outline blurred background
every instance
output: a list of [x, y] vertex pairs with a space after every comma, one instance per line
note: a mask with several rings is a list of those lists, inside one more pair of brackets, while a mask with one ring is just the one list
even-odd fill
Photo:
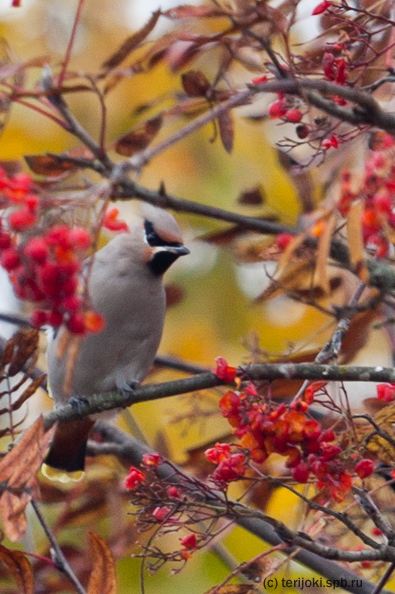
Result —
[[[170, 269], [166, 281], [178, 288], [183, 298], [168, 311], [160, 354], [180, 357], [212, 369], [216, 356], [225, 357], [232, 366], [289, 350], [301, 343], [312, 348], [324, 340], [316, 332], [328, 321], [323, 314], [281, 296], [266, 302], [254, 302], [268, 283], [263, 262], [249, 262], [235, 256], [234, 246], [220, 247], [198, 238], [208, 233], [227, 229], [227, 224], [178, 212], [176, 216], [183, 230], [185, 243], [192, 253]], [[279, 164], [274, 140], [281, 132], [271, 123], [247, 120], [245, 110], [235, 111], [235, 146], [231, 154], [226, 153], [210, 125], [160, 154], [142, 172], [138, 183], [157, 190], [163, 181], [168, 193], [197, 202], [216, 206], [251, 216], [269, 215], [289, 225], [296, 224], [300, 206], [294, 184]], [[77, 8], [76, 0], [22, 0], [20, 8], [10, 8], [11, 0], [0, 0], [0, 34], [6, 41], [15, 60], [25, 61], [45, 56], [55, 72], [64, 57]], [[154, 0], [85, 0], [70, 63], [71, 71], [95, 74], [103, 61], [116, 50], [125, 38], [144, 24], [159, 6], [165, 11], [177, 2]], [[217, 415], [209, 416], [202, 422], [191, 422], [191, 397], [168, 399], [134, 407], [133, 413], [146, 440], [179, 463], [189, 462], [191, 451], [219, 439], [229, 432], [229, 425]], [[125, 78], [109, 96], [107, 103], [107, 143], [111, 142], [132, 128], [139, 120], [136, 108], [147, 103], [169, 105], [176, 90], [181, 90], [180, 73], [174, 73], [162, 62], [148, 72]], [[46, 118], [22, 105], [14, 105], [4, 122], [4, 129], [0, 139], [0, 159], [22, 159], [23, 155], [63, 151], [78, 146], [77, 141]], [[225, 577], [229, 571], [224, 561], [226, 554], [204, 552], [194, 556], [180, 575], [170, 576], [168, 567], [147, 579], [147, 593], [164, 592], [171, 594], [188, 589], [189, 594], [201, 593]], [[99, 106], [96, 98], [87, 93], [70, 95], [68, 101], [73, 113], [94, 138], [99, 134]], [[224, 539], [230, 556], [242, 562], [262, 550], [262, 542], [239, 529], [235, 529]], [[128, 556], [119, 561], [119, 593], [137, 591], [139, 561]], [[270, 504], [270, 510], [281, 516], [284, 510], [287, 521], [297, 515], [297, 501], [282, 491]], [[259, 74], [235, 67], [229, 74], [229, 83], [236, 88]], [[241, 204], [238, 198], [243, 191], [258, 187], [265, 201], [257, 206]], [[1, 277], [2, 297], [0, 308], [6, 312], [18, 310], [19, 306], [8, 291], [6, 278]], [[162, 18], [149, 38], [153, 40], [175, 27], [173, 22]], [[216, 68], [215, 55], [197, 64], [210, 80]], [[52, 408], [49, 399], [44, 395], [41, 401], [29, 405], [32, 419], [40, 410]], [[180, 376], [174, 370], [154, 372], [149, 381], [164, 381]], [[131, 203], [117, 204], [123, 218], [129, 221], [136, 206]], [[171, 134], [181, 123], [169, 120], [155, 143]], [[201, 396], [202, 407], [215, 409], [218, 393]], [[27, 86], [36, 84], [41, 75], [41, 68], [29, 69]], [[374, 335], [374, 354], [384, 364], [382, 341]], [[249, 235], [245, 243], [265, 246], [265, 238]], [[70, 542], [77, 541], [81, 534], [76, 526], [69, 533]], [[214, 31], [218, 23], [206, 20], [205, 25]], [[308, 572], [299, 567], [295, 575], [308, 577]], [[13, 329], [7, 325], [0, 329], [7, 337]], [[32, 532], [30, 542], [39, 541], [43, 537]], [[238, 243], [236, 251], [243, 256], [243, 243]], [[119, 420], [123, 428], [128, 427], [128, 418]], [[173, 423], [175, 417], [181, 418], [185, 414], [183, 422]]]

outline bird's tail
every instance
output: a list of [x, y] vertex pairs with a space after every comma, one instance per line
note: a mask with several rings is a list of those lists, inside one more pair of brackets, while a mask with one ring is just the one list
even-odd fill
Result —
[[82, 479], [84, 473], [86, 446], [89, 434], [93, 426], [95, 421], [88, 418], [84, 418], [64, 423], [59, 423], [56, 429], [54, 437], [48, 453], [45, 459], [41, 469], [44, 475], [51, 480], [56, 480], [62, 482], [78, 481]]

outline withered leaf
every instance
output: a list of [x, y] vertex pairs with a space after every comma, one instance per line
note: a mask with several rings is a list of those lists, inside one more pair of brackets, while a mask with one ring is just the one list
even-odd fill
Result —
[[13, 346], [12, 358], [9, 364], [8, 374], [12, 377], [21, 371], [31, 357], [35, 355], [38, 347], [39, 331], [35, 329], [22, 328], [16, 332], [11, 339]]
[[127, 38], [112, 56], [102, 64], [101, 68], [108, 70], [112, 69], [118, 66], [140, 43], [144, 41], [149, 34], [154, 28], [161, 14], [160, 10], [154, 12], [148, 22], [139, 30]]
[[27, 387], [23, 392], [16, 400], [12, 402], [11, 406], [8, 408], [0, 409], [0, 415], [10, 410], [14, 411], [19, 409], [37, 390], [43, 383], [46, 377], [45, 373], [44, 375], [38, 377], [31, 381]]
[[110, 549], [104, 540], [93, 532], [89, 534], [93, 550], [93, 568], [91, 573], [87, 590], [87, 594], [116, 594], [116, 578], [114, 558]]
[[189, 96], [196, 97], [205, 97], [210, 88], [210, 84], [203, 72], [191, 70], [185, 73], [181, 76], [182, 84], [185, 91]]
[[74, 170], [78, 167], [75, 162], [69, 161], [65, 158], [58, 157], [54, 155], [25, 155], [25, 160], [30, 169], [37, 175], [54, 176], [59, 176]]
[[26, 556], [21, 552], [16, 550], [12, 550], [0, 544], [0, 559], [7, 567], [17, 583], [20, 594], [34, 594], [34, 576], [32, 568]]
[[17, 540], [23, 536], [26, 528], [25, 508], [33, 496], [36, 483], [35, 476], [42, 462], [53, 433], [54, 428], [44, 433], [44, 422], [40, 416], [35, 423], [30, 427], [15, 446], [0, 462], [0, 482], [4, 482], [7, 486], [0, 498], [0, 512], [7, 536], [13, 541]]
[[115, 149], [118, 154], [129, 157], [145, 149], [159, 132], [163, 122], [162, 116], [159, 115], [138, 125], [130, 132], [121, 137], [115, 144]]
[[221, 113], [217, 118], [219, 127], [220, 138], [225, 149], [228, 153], [231, 153], [233, 148], [234, 134], [234, 127], [232, 115], [229, 109]]
[[163, 15], [169, 18], [173, 19], [177, 19], [199, 17], [211, 17], [222, 16], [227, 14], [227, 12], [218, 8], [212, 8], [205, 6], [179, 5], [181, 6], [176, 7], [164, 12]]

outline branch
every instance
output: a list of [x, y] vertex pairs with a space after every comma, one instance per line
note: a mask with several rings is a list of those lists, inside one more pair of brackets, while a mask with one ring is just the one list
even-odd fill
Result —
[[[366, 580], [340, 565], [328, 559], [322, 558], [315, 553], [307, 550], [298, 550], [293, 547], [289, 547], [281, 551], [331, 581], [343, 579], [344, 589], [355, 594], [373, 594], [374, 586]], [[130, 464], [138, 466], [142, 460], [142, 456], [146, 453], [152, 453], [152, 449], [147, 446], [128, 436], [120, 430], [108, 424], [98, 422], [95, 428], [105, 440], [112, 442], [108, 444], [89, 442], [89, 451], [95, 453], [97, 447], [100, 454], [107, 453], [116, 454], [125, 459]], [[277, 527], [282, 524], [260, 512], [246, 507], [241, 504], [229, 502], [225, 504], [227, 510], [232, 508], [240, 513], [235, 517], [231, 512], [228, 517], [236, 523], [267, 543], [274, 546], [282, 544], [283, 540], [271, 524], [275, 522]], [[159, 476], [162, 480], [177, 485], [179, 480], [172, 466], [161, 464], [157, 470]], [[299, 546], [305, 546], [307, 538], [295, 535], [284, 526], [285, 536], [299, 538]], [[382, 551], [360, 551], [351, 553], [355, 556], [361, 553], [376, 556], [382, 556]], [[221, 506], [216, 496], [208, 504], [217, 506]], [[310, 540], [310, 545], [315, 543]], [[333, 552], [337, 549], [329, 549]]]
[[[151, 384], [140, 387], [127, 393], [121, 392], [111, 392], [89, 396], [89, 401], [82, 400], [78, 402], [78, 406], [68, 404], [44, 415], [45, 427], [47, 431], [56, 421], [65, 422], [93, 414], [116, 408], [124, 408], [134, 404], [140, 403], [215, 387], [228, 385], [211, 372], [197, 374], [192, 377], [156, 384]], [[256, 364], [239, 367], [240, 376], [244, 379], [272, 381], [278, 379], [341, 381], [366, 381], [395, 383], [395, 368], [353, 366], [321, 365], [313, 363], [272, 363], [268, 364]]]

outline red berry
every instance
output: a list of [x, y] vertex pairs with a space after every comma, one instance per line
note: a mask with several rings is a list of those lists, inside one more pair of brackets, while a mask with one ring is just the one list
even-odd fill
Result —
[[30, 209], [26, 208], [22, 208], [22, 209], [11, 213], [8, 218], [9, 225], [11, 229], [19, 232], [31, 227], [36, 223], [37, 217]]
[[365, 478], [369, 476], [373, 473], [375, 467], [375, 463], [372, 460], [368, 459], [363, 459], [359, 461], [355, 467], [355, 471], [357, 474], [361, 479]]
[[188, 550], [195, 550], [197, 545], [197, 540], [196, 535], [193, 533], [185, 537], [180, 541], [182, 545], [183, 546]]
[[20, 258], [18, 252], [13, 248], [8, 248], [2, 253], [0, 261], [2, 266], [8, 271], [16, 269], [20, 264]]
[[327, 8], [331, 6], [332, 4], [332, 2], [328, 0], [324, 0], [315, 7], [312, 13], [312, 15], [317, 15], [321, 14], [327, 10]]
[[46, 260], [48, 253], [48, 248], [44, 239], [38, 237], [31, 239], [28, 243], [24, 248], [24, 254], [26, 255], [36, 262], [42, 263]]
[[294, 108], [289, 110], [288, 110], [285, 115], [286, 120], [292, 123], [299, 123], [301, 120], [303, 116], [299, 109]]
[[300, 125], [296, 126], [296, 133], [298, 137], [298, 138], [303, 139], [307, 138], [309, 136], [310, 130], [309, 126], [305, 124], [298, 124]]
[[85, 334], [86, 330], [84, 315], [80, 312], [75, 312], [70, 315], [70, 317], [67, 322], [67, 326], [70, 331], [74, 334]]
[[80, 250], [84, 250], [90, 247], [92, 240], [91, 234], [83, 228], [74, 228], [70, 230], [69, 236], [69, 240], [72, 246]]
[[31, 322], [34, 327], [38, 328], [48, 323], [48, 312], [41, 310], [34, 310], [31, 315]]
[[105, 319], [101, 315], [96, 312], [92, 311], [87, 311], [84, 315], [84, 320], [85, 328], [88, 332], [95, 333], [99, 333], [104, 329], [105, 325]]
[[268, 112], [270, 118], [275, 119], [284, 117], [287, 112], [287, 108], [283, 99], [278, 99], [269, 105]]
[[291, 473], [294, 480], [300, 483], [306, 483], [308, 480], [310, 472], [308, 467], [306, 463], [305, 462], [301, 462], [294, 468], [293, 468]]
[[49, 313], [48, 318], [48, 322], [51, 326], [58, 327], [62, 324], [63, 320], [63, 316], [60, 312], [56, 310], [53, 310]]
[[12, 242], [10, 234], [6, 232], [0, 232], [0, 250], [7, 249], [10, 247], [11, 247]]

